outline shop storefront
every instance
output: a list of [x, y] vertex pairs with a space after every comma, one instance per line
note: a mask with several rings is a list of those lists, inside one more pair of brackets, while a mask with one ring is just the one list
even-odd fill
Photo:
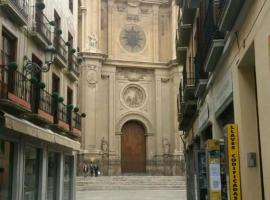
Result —
[[[67, 200], [75, 200], [75, 171], [76, 153], [72, 147], [72, 141], [68, 140], [63, 137], [54, 136], [54, 143], [50, 142], [15, 131], [2, 126], [0, 128], [0, 200], [35, 200], [39, 199], [54, 200], [60, 199]], [[71, 142], [64, 144], [64, 142]]]

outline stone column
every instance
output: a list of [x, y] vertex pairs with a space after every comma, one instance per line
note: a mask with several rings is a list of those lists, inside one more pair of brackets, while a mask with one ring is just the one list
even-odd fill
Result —
[[179, 154], [181, 150], [181, 144], [178, 127], [178, 115], [177, 102], [177, 98], [179, 93], [180, 75], [179, 77], [180, 72], [179, 67], [175, 67], [172, 69], [172, 73], [171, 77], [173, 81], [171, 83], [171, 99], [172, 111], [171, 115], [172, 121], [172, 132], [173, 130], [172, 137], [172, 142], [174, 142], [173, 146], [174, 154], [179, 155]]
[[101, 60], [104, 58], [98, 54], [85, 54], [81, 56], [83, 56], [86, 61], [82, 67], [81, 84], [80, 82], [81, 90], [81, 105], [83, 109], [87, 116], [84, 121], [83, 126], [83, 142], [82, 147], [90, 153], [97, 150], [96, 131], [96, 112], [97, 114], [96, 105], [96, 97], [98, 89], [98, 84], [101, 78]]

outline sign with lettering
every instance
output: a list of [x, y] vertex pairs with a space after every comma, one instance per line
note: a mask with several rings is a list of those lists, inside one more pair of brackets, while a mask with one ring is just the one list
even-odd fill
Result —
[[228, 157], [228, 161], [229, 177], [230, 200], [241, 200], [241, 189], [240, 170], [240, 165], [239, 150], [238, 131], [238, 126], [235, 124], [228, 124], [227, 127], [227, 137]]
[[208, 172], [209, 184], [209, 188], [210, 200], [221, 200], [221, 186], [220, 167], [220, 147], [219, 142], [220, 141], [211, 139], [207, 141], [207, 147], [208, 167]]

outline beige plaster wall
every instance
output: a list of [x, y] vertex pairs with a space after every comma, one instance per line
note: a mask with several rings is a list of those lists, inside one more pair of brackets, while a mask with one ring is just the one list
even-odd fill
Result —
[[[239, 127], [240, 166], [242, 187], [242, 199], [248, 200], [257, 199], [262, 199], [262, 187], [264, 187], [265, 199], [270, 199], [269, 187], [270, 181], [270, 176], [269, 172], [270, 162], [266, 155], [269, 150], [269, 144], [270, 140], [269, 133], [270, 128], [268, 120], [270, 111], [270, 103], [269, 81], [270, 69], [269, 71], [270, 59], [269, 39], [270, 31], [269, 25], [270, 15], [270, 1], [259, 0], [250, 2], [250, 7], [243, 17], [241, 22], [236, 23], [235, 27], [231, 32], [227, 33], [225, 46], [219, 62], [216, 67], [216, 69], [210, 76], [207, 87], [207, 93], [203, 100], [199, 105], [198, 111], [202, 108], [203, 103], [207, 102], [209, 106], [209, 114], [208, 123], [212, 124], [213, 138], [218, 139], [224, 139], [223, 129], [216, 120], [216, 110], [215, 106], [218, 95], [224, 94], [224, 81], [231, 76], [233, 95], [235, 122]], [[194, 129], [190, 130], [187, 140], [189, 145], [192, 141], [191, 136], [200, 135], [198, 124], [199, 118], [199, 114], [195, 120], [193, 126]], [[247, 155], [250, 151], [256, 153], [257, 159], [257, 166], [253, 168], [247, 166]], [[260, 166], [259, 135], [260, 133], [262, 166]], [[260, 168], [262, 167], [263, 171], [263, 177], [262, 179]], [[257, 83], [257, 98], [255, 87]], [[257, 122], [257, 111], [258, 117], [259, 125]], [[256, 84], [254, 78], [256, 74]], [[258, 104], [258, 111], [256, 107]], [[261, 185], [262, 181], [264, 185]]]

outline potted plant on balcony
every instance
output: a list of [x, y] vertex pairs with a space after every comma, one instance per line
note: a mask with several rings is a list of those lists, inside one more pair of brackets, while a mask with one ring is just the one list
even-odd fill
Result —
[[73, 110], [76, 114], [77, 113], [79, 112], [79, 107], [76, 106]]
[[44, 89], [45, 89], [46, 86], [44, 82], [40, 81], [38, 84], [39, 88]]
[[64, 98], [61, 96], [58, 97], [58, 102], [61, 103], [64, 101]]
[[11, 71], [16, 71], [18, 67], [18, 66], [16, 62], [10, 62], [8, 65], [8, 69], [13, 70]]
[[69, 110], [73, 110], [74, 106], [72, 104], [68, 104], [70, 105], [67, 105], [67, 109]]

